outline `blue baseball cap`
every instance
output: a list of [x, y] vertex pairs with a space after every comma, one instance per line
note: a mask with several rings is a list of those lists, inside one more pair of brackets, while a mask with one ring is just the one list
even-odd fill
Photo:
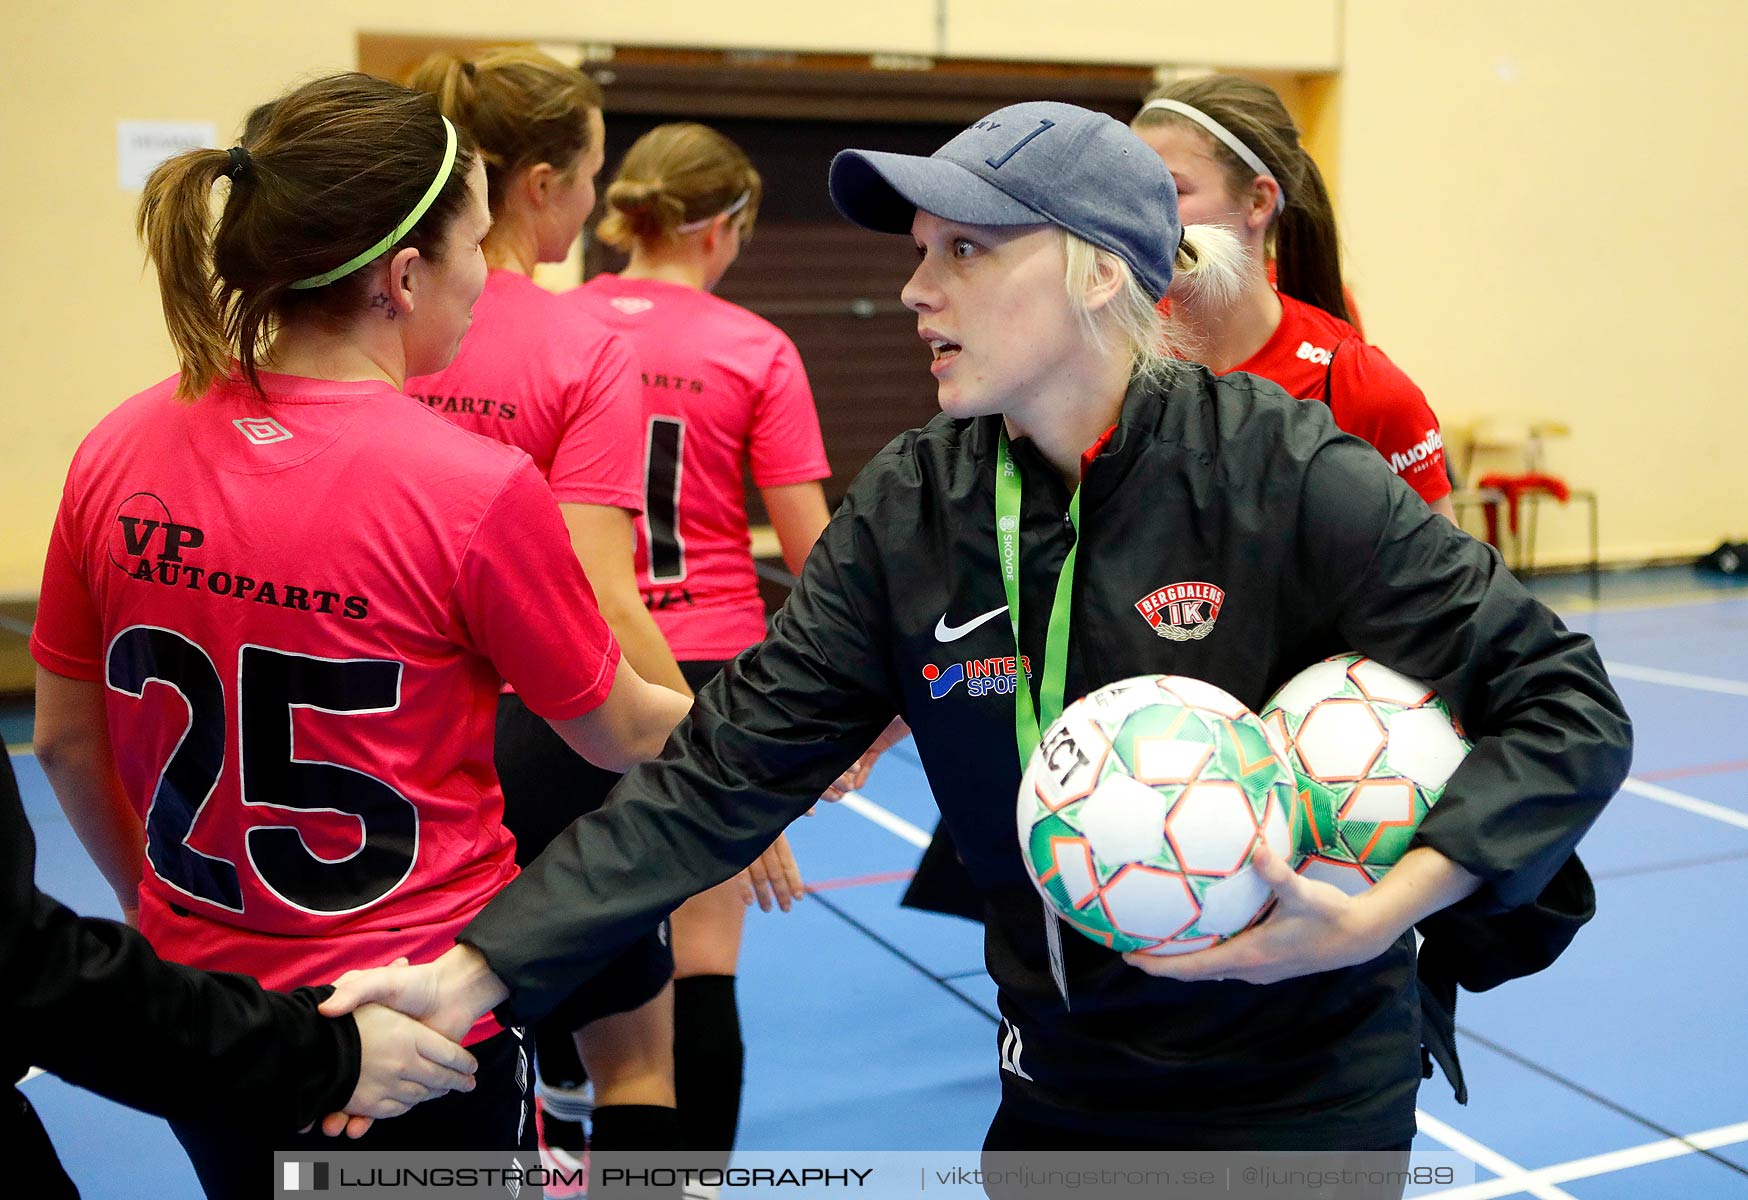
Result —
[[1126, 126], [1108, 115], [1061, 102], [1037, 101], [1007, 106], [977, 121], [928, 157], [847, 148], [833, 157], [828, 186], [837, 211], [854, 223], [877, 232], [908, 233], [918, 208], [953, 222], [986, 226], [1055, 225], [1120, 256], [1155, 300], [1165, 296], [1181, 237], [1174, 181], [1159, 156]]

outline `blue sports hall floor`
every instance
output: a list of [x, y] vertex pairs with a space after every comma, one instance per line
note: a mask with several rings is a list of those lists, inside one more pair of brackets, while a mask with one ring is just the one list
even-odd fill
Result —
[[[1458, 1107], [1440, 1076], [1422, 1086], [1419, 1152], [1455, 1152], [1474, 1163], [1476, 1183], [1422, 1195], [1590, 1200], [1748, 1197], [1748, 940], [1736, 916], [1748, 894], [1748, 631], [1748, 580], [1708, 578], [1687, 567], [1605, 573], [1598, 602], [1581, 576], [1544, 576], [1534, 586], [1571, 625], [1595, 636], [1637, 726], [1634, 775], [1581, 847], [1599, 890], [1599, 915], [1548, 973], [1461, 1000], [1458, 1017], [1472, 1101]], [[740, 981], [749, 1068], [740, 1142], [745, 1149], [969, 1150], [978, 1146], [998, 1093], [993, 986], [983, 971], [978, 929], [963, 921], [900, 909], [897, 901], [935, 817], [928, 787], [907, 744], [885, 758], [862, 795], [796, 824], [791, 839], [814, 891], [789, 914], [750, 915]], [[164, 1124], [40, 1075], [24, 1084], [86, 1197], [171, 1199], [199, 1196], [192, 1172]], [[84, 913], [114, 915], [113, 899], [60, 815], [28, 746], [28, 722], [3, 727], [40, 843], [38, 877], [43, 888]]]

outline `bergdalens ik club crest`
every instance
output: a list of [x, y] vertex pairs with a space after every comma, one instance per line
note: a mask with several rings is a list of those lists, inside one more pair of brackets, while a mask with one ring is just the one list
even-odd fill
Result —
[[1204, 639], [1212, 630], [1225, 600], [1222, 588], [1206, 582], [1179, 582], [1162, 587], [1137, 601], [1135, 607], [1160, 637], [1179, 642]]

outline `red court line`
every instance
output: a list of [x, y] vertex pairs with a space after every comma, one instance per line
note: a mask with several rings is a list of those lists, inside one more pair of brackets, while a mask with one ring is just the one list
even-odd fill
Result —
[[1645, 782], [1659, 782], [1674, 779], [1748, 771], [1748, 760], [1733, 761], [1635, 773], [1635, 777]]
[[807, 883], [806, 890], [810, 892], [830, 891], [882, 883], [909, 881], [914, 875], [914, 869], [841, 878]]

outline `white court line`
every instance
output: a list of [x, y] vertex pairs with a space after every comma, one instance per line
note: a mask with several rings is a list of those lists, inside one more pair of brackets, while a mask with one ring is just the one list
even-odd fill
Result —
[[[1497, 1196], [1507, 1196], [1525, 1192], [1544, 1200], [1577, 1200], [1572, 1195], [1550, 1184], [1536, 1180], [1528, 1170], [1427, 1113], [1416, 1110], [1417, 1124], [1422, 1133], [1470, 1159], [1501, 1178], [1480, 1186], [1499, 1186], [1500, 1190], [1491, 1194]], [[1458, 1194], [1452, 1190], [1425, 1194], [1446, 1197]]]
[[1676, 672], [1605, 660], [1605, 667], [1611, 675], [1642, 682], [1654, 683], [1722, 694], [1748, 696], [1748, 683], [1727, 679]]
[[1673, 807], [1744, 829], [1748, 829], [1748, 815], [1729, 807], [1702, 800], [1656, 785], [1629, 778], [1622, 785], [1621, 790]]
[[[1701, 816], [1748, 830], [1748, 814], [1717, 804], [1699, 799], [1656, 785], [1629, 778], [1622, 785], [1621, 790]], [[931, 840], [930, 834], [858, 793], [853, 791], [845, 794], [839, 803], [918, 848], [927, 848]]]
[[21, 1084], [25, 1083], [38, 1076], [44, 1074], [43, 1069], [31, 1067], [19, 1082]]
[[[1623, 598], [1603, 601], [1599, 604], [1584, 596], [1568, 596], [1545, 602], [1562, 614], [1567, 611], [1580, 615], [1651, 612], [1663, 609], [1695, 607], [1710, 604], [1734, 604], [1748, 597], [1733, 591], [1726, 592], [1712, 589], [1674, 591], [1643, 598]], [[1568, 607], [1576, 602], [1577, 607]]]
[[1533, 1170], [1517, 1178], [1491, 1180], [1421, 1195], [1439, 1200], [1489, 1200], [1525, 1191], [1528, 1182], [1551, 1185], [1628, 1169], [1748, 1140], [1748, 1122], [1698, 1132], [1684, 1139], [1670, 1138]]
[[931, 841], [931, 834], [863, 796], [858, 791], [851, 791], [844, 794], [837, 803], [855, 812], [906, 841], [919, 848], [927, 848]]

